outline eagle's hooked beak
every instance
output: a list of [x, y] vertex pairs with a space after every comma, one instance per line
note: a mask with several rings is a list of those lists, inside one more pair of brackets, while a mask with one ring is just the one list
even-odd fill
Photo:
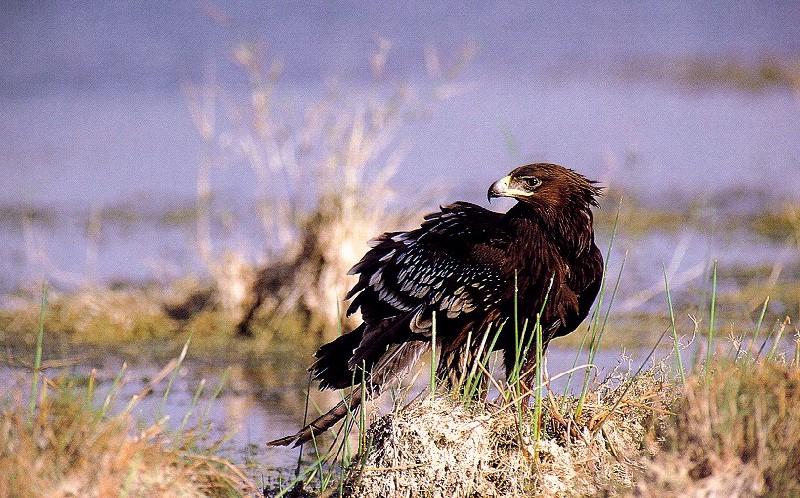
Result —
[[511, 176], [509, 175], [498, 180], [491, 185], [487, 193], [487, 199], [490, 203], [492, 198], [508, 196], [510, 192], [508, 192], [511, 181]]

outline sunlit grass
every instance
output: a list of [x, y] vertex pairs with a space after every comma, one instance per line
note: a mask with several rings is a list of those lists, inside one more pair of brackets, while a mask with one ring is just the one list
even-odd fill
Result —
[[687, 495], [702, 494], [703, 490], [715, 489], [718, 496], [729, 496], [733, 493], [742, 496], [797, 496], [800, 491], [800, 417], [794, 408], [800, 401], [800, 369], [796, 362], [787, 363], [773, 360], [731, 362], [723, 359], [713, 362], [706, 376], [690, 376], [682, 388], [672, 411], [674, 415], [662, 433], [664, 439], [661, 450], [647, 466], [646, 475], [641, 478], [639, 488], [647, 496], [659, 496], [679, 490]]
[[[152, 391], [156, 379], [129, 400], [123, 410], [112, 415], [112, 408], [124, 382], [126, 365], [120, 369], [102, 403], [95, 399], [95, 370], [91, 371], [83, 394], [69, 375], [54, 377], [43, 375], [45, 334], [43, 322], [40, 326], [32, 365], [31, 388], [27, 408], [23, 409], [20, 400], [4, 399], [0, 419], [0, 496], [76, 495], [81, 496], [123, 495], [250, 496], [256, 487], [237, 466], [213, 453], [214, 445], [204, 451], [196, 443], [206, 439], [204, 416], [189, 428], [188, 421], [201, 396], [204, 380], [198, 387], [190, 407], [177, 430], [171, 430], [165, 424], [166, 419], [157, 414], [153, 423], [142, 426], [130, 415], [139, 402]], [[163, 369], [161, 378], [180, 367], [181, 360], [175, 359]], [[45, 314], [47, 286], [42, 291], [41, 316]], [[221, 385], [207, 403], [213, 403], [221, 391]]]

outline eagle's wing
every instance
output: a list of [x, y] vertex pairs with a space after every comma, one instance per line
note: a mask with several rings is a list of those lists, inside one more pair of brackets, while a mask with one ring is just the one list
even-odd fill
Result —
[[359, 281], [348, 294], [347, 299], [355, 296], [348, 310], [349, 315], [360, 309], [368, 330], [371, 323], [380, 323], [394, 317], [411, 317], [409, 324], [412, 333], [430, 335], [432, 313], [437, 312], [437, 320], [451, 320], [479, 315], [497, 307], [510, 285], [502, 269], [510, 237], [502, 228], [503, 215], [466, 202], [459, 202], [444, 207], [438, 212], [427, 215], [421, 227], [413, 231], [386, 233], [371, 241], [372, 249], [351, 269], [350, 274], [359, 274]]
[[[322, 388], [344, 388], [364, 378], [370, 388], [363, 392], [369, 397], [394, 380], [402, 378], [428, 347], [432, 326], [432, 315], [436, 311], [439, 323], [452, 320], [480, 320], [496, 309], [509, 285], [502, 269], [510, 237], [502, 228], [503, 215], [489, 211], [472, 204], [461, 202], [442, 207], [440, 211], [427, 216], [420, 228], [407, 232], [385, 233], [372, 241], [372, 248], [349, 272], [360, 276], [358, 282], [346, 296], [353, 299], [348, 314], [361, 310], [363, 323], [354, 330], [321, 347], [310, 370]], [[356, 388], [338, 405], [293, 435], [267, 443], [271, 445], [300, 444], [334, 425], [361, 403], [362, 391]]]

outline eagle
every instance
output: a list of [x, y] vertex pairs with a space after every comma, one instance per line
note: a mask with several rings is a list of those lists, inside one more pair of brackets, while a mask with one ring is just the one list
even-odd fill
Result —
[[[540, 321], [544, 349], [551, 339], [573, 332], [586, 317], [600, 289], [603, 272], [603, 259], [594, 239], [592, 207], [596, 207], [603, 188], [575, 171], [556, 164], [539, 163], [520, 166], [490, 186], [486, 198], [509, 197], [518, 202], [505, 213], [498, 213], [468, 202], [455, 202], [425, 216], [420, 228], [404, 232], [387, 232], [370, 241], [371, 248], [349, 272], [359, 278], [345, 298], [352, 299], [347, 315], [360, 311], [363, 322], [353, 330], [320, 347], [309, 370], [322, 389], [345, 389], [363, 381], [366, 385], [355, 388], [340, 403], [293, 435], [266, 443], [273, 446], [299, 445], [329, 428], [361, 405], [362, 397], [378, 395], [384, 387], [400, 380], [431, 345], [433, 334], [439, 354], [437, 376], [452, 385], [475, 360], [476, 342], [469, 340], [494, 329], [498, 335], [493, 349], [502, 351], [506, 375], [512, 371], [519, 354], [514, 328], [501, 326], [509, 319]], [[531, 375], [536, 358], [524, 351], [523, 377]]]

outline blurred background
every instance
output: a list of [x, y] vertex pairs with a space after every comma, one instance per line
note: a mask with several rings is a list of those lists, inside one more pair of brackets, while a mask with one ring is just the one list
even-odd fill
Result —
[[[197, 356], [185, 374], [175, 410], [190, 399], [193, 382], [208, 376], [232, 382], [219, 420], [246, 424], [235, 440], [237, 451], [260, 456], [259, 442], [292, 430], [298, 422], [297, 407], [306, 382], [303, 370], [316, 343], [337, 335], [340, 300], [351, 283], [344, 274], [367, 248], [365, 241], [380, 232], [415, 227], [422, 213], [457, 199], [484, 205], [487, 185], [521, 163], [549, 161], [569, 166], [610, 187], [597, 214], [598, 243], [605, 252], [620, 210], [608, 273], [620, 281], [605, 363], [613, 366], [624, 347], [633, 357], [666, 327], [664, 271], [673, 290], [682, 334], [698, 332], [687, 315], [702, 316], [707, 308], [713, 262], [718, 261], [721, 337], [763, 320], [764, 334], [800, 316], [800, 5], [796, 2], [722, 2], [563, 3], [357, 2], [188, 2], [102, 5], [86, 2], [4, 2], [0, 10], [0, 189], [0, 337], [9, 355], [32, 344], [43, 278], [52, 289], [46, 326], [55, 352], [96, 351], [110, 380], [124, 360], [139, 359], [138, 380], [150, 378], [156, 359], [176, 352], [192, 330]], [[551, 371], [571, 363], [584, 329], [551, 351]], [[235, 324], [256, 304], [253, 339], [238, 339]], [[280, 467], [283, 457], [258, 456]]]

